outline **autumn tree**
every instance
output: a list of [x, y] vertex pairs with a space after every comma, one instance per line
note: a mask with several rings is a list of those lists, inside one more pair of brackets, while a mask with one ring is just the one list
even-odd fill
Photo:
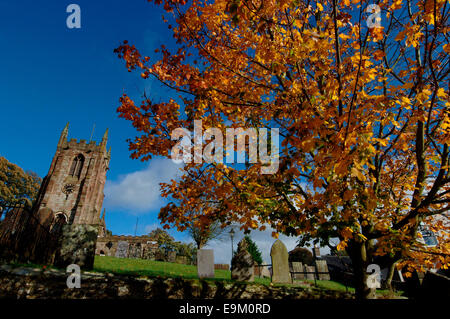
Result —
[[33, 202], [39, 190], [42, 180], [36, 173], [30, 171], [26, 172], [17, 165], [10, 162], [5, 157], [0, 157], [0, 206], [17, 203], [23, 199], [27, 199], [32, 202]]
[[[404, 267], [410, 272], [414, 269], [449, 267], [448, 214], [450, 197], [449, 150], [450, 125], [449, 78], [449, 2], [445, 0], [379, 0], [374, 7], [370, 1], [240, 0], [193, 1], [179, 0], [155, 0], [155, 4], [163, 4], [170, 17], [165, 17], [178, 46], [173, 52], [164, 46], [160, 48], [161, 60], [153, 61], [125, 41], [116, 51], [130, 72], [136, 69], [143, 79], [154, 77], [173, 90], [174, 94], [155, 104], [147, 94], [138, 104], [125, 94], [120, 99], [119, 115], [132, 122], [139, 135], [129, 143], [133, 158], [148, 160], [157, 155], [169, 157], [178, 140], [172, 140], [172, 132], [180, 127], [192, 131], [196, 120], [202, 120], [203, 129], [215, 128], [217, 133], [204, 138], [215, 147], [203, 144], [203, 151], [220, 150], [217, 131], [225, 136], [227, 128], [262, 129], [278, 128], [280, 137], [278, 169], [274, 174], [262, 174], [263, 161], [247, 161], [245, 167], [220, 161], [186, 161], [183, 177], [162, 185], [162, 195], [174, 200], [160, 211], [161, 222], [184, 230], [194, 217], [188, 212], [197, 211], [203, 218], [223, 220], [223, 224], [240, 223], [243, 230], [263, 228], [268, 224], [278, 232], [327, 245], [334, 237], [339, 240], [338, 249], [345, 249], [352, 261], [358, 298], [367, 298], [374, 295], [367, 285], [367, 268], [377, 256], [385, 256], [392, 267]], [[427, 227], [438, 235], [438, 245], [429, 248], [419, 241], [418, 227]], [[227, 209], [218, 212], [213, 209], [201, 209], [205, 199]], [[277, 152], [275, 143], [269, 143], [269, 152]]]
[[187, 225], [187, 231], [192, 239], [196, 245], [197, 249], [201, 249], [209, 242], [213, 240], [218, 240], [222, 239], [225, 233], [227, 228], [224, 228], [220, 222], [216, 220], [212, 221], [208, 221], [207, 225], [203, 225], [192, 219]]
[[[190, 219], [186, 226], [186, 230], [196, 245], [197, 249], [201, 249], [209, 242], [216, 240], [222, 240], [225, 234], [228, 232], [229, 228], [224, 225], [224, 219], [221, 220], [220, 214], [224, 207], [208, 200], [205, 196], [200, 196], [199, 201], [202, 204], [199, 209], [207, 209], [210, 213], [209, 217], [204, 216], [201, 211], [197, 211], [185, 212], [185, 216]], [[216, 214], [217, 218], [210, 218]]]

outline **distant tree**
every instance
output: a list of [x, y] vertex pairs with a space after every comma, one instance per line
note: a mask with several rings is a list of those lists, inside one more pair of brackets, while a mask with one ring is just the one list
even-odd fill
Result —
[[19, 202], [21, 199], [25, 198], [33, 202], [35, 199], [39, 190], [42, 180], [37, 174], [31, 171], [25, 171], [18, 166], [10, 162], [5, 157], [0, 157], [0, 206], [7, 204], [11, 204]]
[[313, 265], [314, 261], [314, 259], [313, 255], [308, 249], [301, 247], [296, 247], [296, 248], [289, 252], [289, 262], [300, 262], [303, 264], [309, 265]]
[[206, 245], [206, 244], [212, 240], [217, 240], [221, 239], [226, 231], [226, 228], [221, 228], [221, 222], [215, 221], [206, 225], [200, 225], [201, 221], [199, 220], [193, 220], [188, 224], [187, 229], [189, 234], [195, 243], [197, 248], [200, 249]]
[[157, 228], [153, 230], [147, 235], [153, 240], [157, 242], [159, 251], [163, 254], [166, 255], [168, 251], [175, 251], [177, 255], [186, 256], [189, 261], [193, 261], [196, 257], [197, 249], [193, 243], [187, 243], [176, 241], [165, 229]]
[[168, 234], [168, 232], [160, 228], [156, 228], [156, 229], [152, 231], [148, 234], [152, 239], [158, 243], [158, 247], [172, 250], [174, 247], [175, 240], [172, 236]]
[[261, 252], [255, 242], [254, 242], [248, 235], [244, 237], [247, 242], [248, 247], [247, 251], [249, 252], [252, 257], [254, 262], [259, 265], [261, 265], [263, 261]]
[[106, 229], [106, 231], [105, 231], [107, 236], [112, 236], [113, 235], [111, 230]]
[[176, 253], [181, 256], [186, 256], [189, 261], [191, 261], [195, 258], [197, 253], [197, 249], [193, 243], [175, 242], [174, 245]]

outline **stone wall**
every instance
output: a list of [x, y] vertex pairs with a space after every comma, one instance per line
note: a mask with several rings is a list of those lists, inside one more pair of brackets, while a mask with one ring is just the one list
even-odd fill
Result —
[[263, 298], [278, 299], [290, 298], [301, 299], [323, 299], [352, 298], [351, 294], [334, 291], [321, 290], [313, 287], [308, 288], [277, 286], [268, 286], [251, 283], [236, 283], [220, 281], [184, 279], [178, 278], [144, 277], [106, 274], [87, 272], [81, 272], [81, 288], [67, 288], [66, 282], [68, 274], [60, 270], [19, 267], [15, 268], [3, 265], [0, 269], [0, 297], [19, 299], [39, 299], [43, 298], [56, 299], [98, 299], [157, 298], [182, 299], [195, 298], [210, 299], [214, 298], [219, 299], [259, 299]]
[[112, 235], [114, 236], [98, 237], [95, 252], [96, 255], [108, 256], [122, 258], [135, 258], [170, 262], [184, 264], [192, 264], [192, 260], [186, 256], [178, 255], [173, 251], [163, 251], [158, 248], [158, 244], [152, 237], [144, 235], [145, 236], [126, 236]]
[[117, 257], [117, 249], [119, 245], [119, 242], [128, 242], [128, 247], [124, 255], [118, 256], [125, 258], [139, 258], [152, 260], [156, 260], [156, 252], [158, 248], [158, 244], [149, 236], [108, 236], [106, 237], [101, 237], [97, 239], [97, 244], [95, 254], [108, 256]]

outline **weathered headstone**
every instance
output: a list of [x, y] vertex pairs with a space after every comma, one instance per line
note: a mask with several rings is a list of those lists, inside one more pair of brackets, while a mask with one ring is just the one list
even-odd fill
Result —
[[165, 254], [161, 251], [158, 249], [155, 253], [155, 260], [158, 261], [165, 261]]
[[289, 269], [288, 256], [288, 252], [286, 247], [281, 240], [277, 240], [272, 246], [270, 256], [271, 254], [272, 266], [272, 283], [290, 283], [291, 281]]
[[168, 254], [168, 260], [166, 261], [174, 263], [176, 260], [176, 252], [174, 251], [169, 251]]
[[89, 270], [93, 268], [96, 246], [98, 235], [98, 227], [91, 225], [64, 225], [62, 228], [62, 235], [60, 248], [56, 253], [54, 265], [58, 267], [64, 268], [71, 264], [77, 264], [81, 269]]
[[148, 246], [144, 248], [143, 255], [143, 259], [154, 260], [155, 260], [155, 255], [156, 249], [153, 248], [153, 247], [146, 245]]
[[141, 258], [142, 256], [142, 252], [141, 245], [137, 244], [131, 244], [128, 249], [128, 257], [131, 258]]
[[261, 277], [265, 278], [269, 278], [271, 277], [271, 273], [268, 267], [267, 266], [263, 266], [260, 271], [261, 273]]
[[257, 265], [254, 265], [254, 275], [255, 277], [259, 277], [260, 279], [261, 275], [261, 267]]
[[254, 263], [253, 258], [248, 251], [248, 246], [247, 241], [244, 237], [239, 243], [238, 246], [238, 250], [233, 257], [232, 262], [232, 266], [231, 277], [233, 280], [244, 281], [254, 281]]
[[213, 278], [214, 276], [214, 251], [211, 249], [199, 249], [197, 252], [197, 265], [198, 277], [201, 278]]
[[318, 273], [319, 280], [330, 280], [330, 277], [328, 269], [326, 260], [316, 260], [316, 264]]
[[188, 264], [188, 261], [187, 256], [185, 256], [177, 255], [175, 261], [176, 263], [181, 264]]
[[315, 280], [315, 266], [307, 266], [306, 264], [306, 273], [307, 271], [306, 279], [309, 280]]
[[303, 280], [305, 279], [304, 272], [303, 264], [300, 262], [291, 262], [292, 266], [293, 278], [295, 280]]
[[120, 258], [126, 258], [128, 257], [128, 253], [129, 243], [126, 241], [118, 241], [117, 246], [115, 257]]

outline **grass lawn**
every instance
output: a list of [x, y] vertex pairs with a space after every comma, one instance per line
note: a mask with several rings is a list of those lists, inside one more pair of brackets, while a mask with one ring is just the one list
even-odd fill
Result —
[[[188, 265], [158, 261], [154, 261], [142, 259], [120, 258], [105, 256], [95, 256], [93, 271], [96, 272], [120, 274], [127, 275], [173, 277], [180, 277], [188, 279], [199, 279], [197, 273], [197, 267], [193, 265]], [[353, 287], [346, 286], [338, 282], [321, 280], [305, 280], [303, 281], [296, 281], [292, 284], [272, 284], [276, 286], [303, 287], [311, 287], [315, 286], [322, 289], [353, 293], [356, 291]], [[205, 278], [211, 281], [231, 281], [231, 271], [227, 270], [215, 270], [215, 278]], [[390, 298], [403, 295], [402, 291], [393, 292], [388, 290], [377, 289], [377, 294], [382, 298]], [[265, 285], [272, 285], [270, 278], [261, 278], [255, 277], [254, 283]], [[18, 266], [40, 268], [44, 267], [42, 265], [14, 263], [11, 265]], [[52, 266], [44, 266], [48, 268], [56, 268]]]
[[[193, 265], [186, 265], [159, 261], [155, 261], [140, 259], [119, 258], [104, 256], [95, 256], [94, 271], [133, 275], [170, 277], [181, 277], [191, 279], [198, 279], [197, 271], [197, 267]], [[347, 287], [339, 282], [332, 281], [316, 280], [317, 287], [330, 290], [335, 290], [345, 292], [354, 293], [355, 289], [351, 287]], [[220, 280], [231, 281], [231, 272], [228, 270], [215, 270], [215, 277], [208, 280]], [[314, 286], [314, 279], [293, 284], [287, 284], [284, 286]], [[266, 285], [272, 284], [270, 278], [261, 278], [255, 277], [255, 283]], [[388, 296], [392, 293], [387, 290], [377, 290], [377, 294], [384, 296]], [[402, 292], [399, 292], [395, 295], [398, 295]]]
[[[198, 279], [197, 271], [197, 267], [193, 265], [188, 265], [158, 261], [154, 261], [142, 259], [120, 258], [105, 256], [95, 256], [93, 271], [96, 272], [129, 275], [148, 276], [152, 277], [156, 276], [167, 277], [180, 277], [188, 279]], [[255, 277], [254, 283], [258, 284], [267, 285], [297, 287], [315, 287], [327, 290], [333, 290], [343, 292], [354, 293], [355, 289], [334, 281], [314, 280], [295, 281], [293, 284], [272, 284], [270, 278], [261, 278]], [[231, 280], [231, 271], [227, 270], [215, 270], [215, 278], [205, 278], [209, 281], [224, 281], [235, 282]], [[388, 290], [377, 289], [377, 295], [381, 298], [395, 298], [402, 295], [403, 291], [392, 292]], [[11, 263], [18, 267], [51, 268], [58, 269], [52, 266], [47, 266], [31, 264]]]
[[[118, 258], [106, 256], [95, 256], [94, 271], [103, 272], [108, 272], [120, 274], [140, 275], [147, 276], [177, 277], [179, 277], [194, 279], [198, 279], [197, 270], [197, 266], [158, 261], [154, 261], [142, 259]], [[215, 279], [231, 279], [231, 274], [229, 270], [215, 270]]]

